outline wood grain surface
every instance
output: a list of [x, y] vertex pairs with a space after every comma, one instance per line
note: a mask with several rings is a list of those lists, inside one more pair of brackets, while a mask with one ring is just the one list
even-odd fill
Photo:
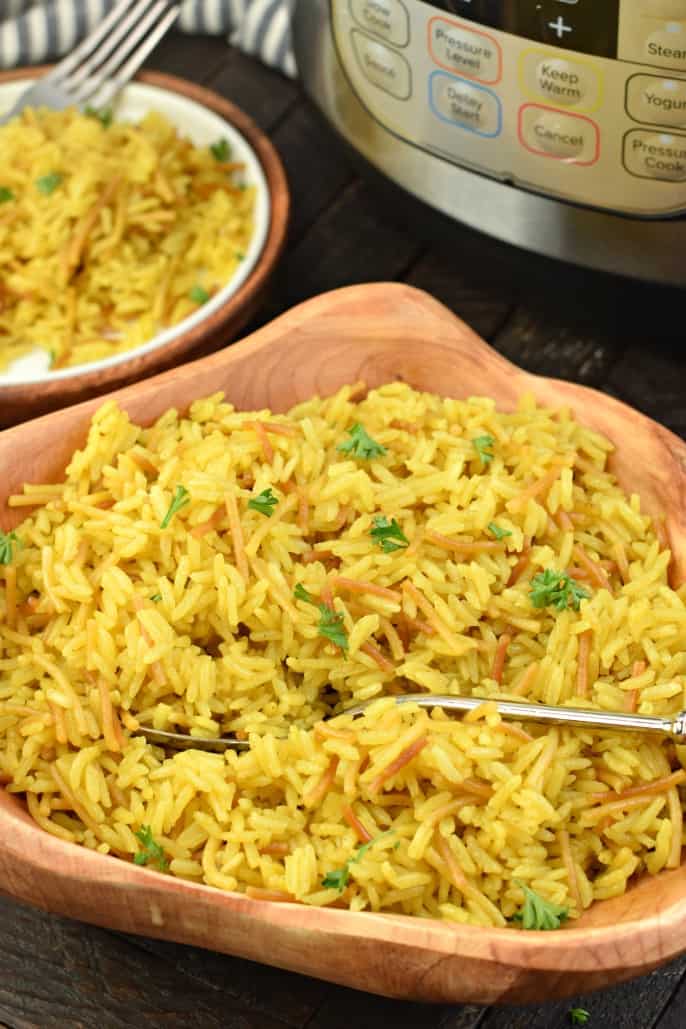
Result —
[[[279, 155], [265, 134], [241, 108], [212, 91], [178, 77], [157, 72], [143, 71], [135, 77], [141, 83], [177, 93], [216, 112], [242, 134], [254, 151], [262, 167], [270, 196], [270, 222], [262, 252], [247, 279], [222, 305], [193, 327], [182, 331], [163, 347], [147, 352], [133, 352], [115, 366], [86, 368], [70, 377], [49, 379], [43, 382], [0, 385], [0, 428], [100, 394], [213, 350], [234, 338], [255, 314], [284, 247], [288, 226], [290, 199], [287, 181]], [[49, 66], [0, 73], [0, 84], [38, 75], [48, 70]]]
[[[269, 298], [254, 321], [257, 326], [297, 301], [327, 289], [361, 281], [397, 278], [429, 290], [507, 356], [531, 371], [583, 382], [630, 402], [683, 436], [686, 432], [686, 353], [683, 324], [683, 296], [595, 278], [582, 279], [562, 268], [534, 286], [528, 279], [530, 261], [517, 253], [496, 266], [489, 247], [480, 238], [458, 232], [446, 250], [405, 229], [403, 212], [391, 212], [331, 146], [310, 106], [299, 95], [297, 86], [216, 40], [171, 36], [164, 41], [150, 60], [151, 67], [196, 80], [241, 105], [269, 135], [284, 160], [294, 200], [289, 244]], [[488, 1008], [472, 1005], [425, 1005], [376, 997], [259, 964], [187, 946], [123, 935], [53, 916], [0, 897], [0, 1024], [16, 1029], [84, 1027], [96, 1029], [134, 1025], [180, 1029], [187, 1026], [288, 1027], [295, 1029], [387, 1029], [562, 1029], [569, 1026], [569, 1008], [577, 1005], [589, 1010], [591, 1029], [676, 1029], [684, 1024], [686, 958], [616, 988], [537, 1006]]]

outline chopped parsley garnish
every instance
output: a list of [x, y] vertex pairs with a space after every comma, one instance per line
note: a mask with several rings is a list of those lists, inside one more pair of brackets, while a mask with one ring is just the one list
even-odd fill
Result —
[[10, 188], [4, 187], [0, 187], [0, 204], [8, 202], [14, 199], [14, 194]]
[[481, 461], [484, 465], [488, 465], [492, 461], [494, 456], [491, 451], [495, 443], [495, 439], [490, 435], [486, 434], [473, 439], [472, 443]]
[[409, 541], [402, 531], [395, 518], [390, 521], [384, 516], [376, 516], [373, 520], [374, 527], [370, 533], [373, 541], [381, 546], [384, 553], [390, 553], [405, 548], [409, 545]]
[[158, 592], [151, 595], [149, 599], [154, 602], [158, 602], [162, 600], [162, 594]]
[[315, 601], [302, 584], [298, 583], [293, 590], [295, 598], [315, 606], [319, 610], [320, 616], [318, 627], [318, 634], [336, 645], [345, 653], [348, 648], [348, 639], [343, 622], [343, 615], [331, 609], [327, 604]]
[[302, 584], [298, 582], [294, 589], [294, 594], [295, 598], [310, 604], [317, 604]]
[[345, 653], [348, 648], [348, 638], [343, 623], [344, 619], [342, 614], [331, 610], [326, 604], [319, 604], [320, 618], [318, 625], [318, 634], [336, 645]]
[[352, 428], [347, 430], [348, 435], [350, 438], [342, 443], [337, 448], [338, 451], [366, 460], [384, 456], [387, 452], [387, 449], [370, 437], [364, 428], [360, 423], [356, 423]]
[[350, 877], [350, 865], [354, 863], [359, 862], [372, 846], [385, 836], [394, 832], [394, 830], [388, 830], [371, 840], [370, 840], [358, 847], [353, 856], [340, 868], [327, 873], [322, 881], [322, 887], [336, 889], [341, 893], [344, 891], [348, 884]]
[[241, 261], [245, 259], [245, 253], [241, 251], [237, 251], [236, 250], [235, 255], [236, 260]]
[[219, 162], [225, 163], [231, 156], [232, 150], [231, 146], [226, 139], [223, 138], [210, 145], [209, 149], [213, 157]]
[[95, 108], [88, 104], [84, 109], [84, 113], [86, 116], [94, 118], [99, 121], [104, 128], [108, 128], [112, 124], [113, 118], [113, 111], [110, 107], [99, 109]]
[[143, 849], [139, 850], [134, 856], [134, 864], [141, 866], [147, 865], [150, 863], [156, 863], [160, 871], [165, 871], [169, 868], [169, 863], [164, 853], [163, 847], [154, 840], [150, 826], [142, 826], [140, 830], [136, 831], [135, 835], [141, 844]]
[[550, 605], [562, 612], [571, 606], [575, 611], [579, 611], [581, 599], [590, 599], [591, 594], [565, 572], [558, 572], [552, 569], [547, 569], [533, 577], [529, 595], [534, 607], [539, 609]]
[[512, 532], [502, 528], [493, 522], [489, 522], [487, 527], [493, 536], [499, 541], [507, 537], [512, 536]]
[[161, 524], [161, 528], [167, 528], [173, 516], [181, 510], [185, 506], [190, 503], [190, 495], [186, 488], [182, 485], [177, 485], [175, 493], [169, 508]]
[[249, 500], [247, 506], [250, 509], [254, 510], [267, 517], [273, 516], [273, 509], [278, 503], [278, 498], [274, 495], [271, 486], [261, 492], [259, 495]]
[[328, 872], [322, 880], [322, 887], [336, 889], [342, 893], [348, 884], [350, 873], [349, 868], [350, 860], [342, 868]]
[[16, 545], [17, 548], [21, 547], [21, 543], [15, 532], [11, 532], [7, 534], [0, 531], [0, 565], [9, 565], [13, 558], [13, 549]]
[[568, 909], [547, 901], [523, 883], [515, 879], [516, 884], [521, 888], [524, 894], [524, 904], [521, 911], [513, 916], [513, 920], [521, 923], [521, 927], [526, 930], [539, 930], [544, 931], [558, 929], [568, 917]]
[[580, 1008], [573, 1008], [568, 1011], [570, 1023], [576, 1026], [580, 1025], [581, 1026], [586, 1025], [590, 1018], [590, 1014], [586, 1009]]
[[189, 293], [189, 297], [195, 304], [204, 304], [210, 299], [210, 295], [201, 285], [194, 285]]
[[47, 196], [51, 195], [60, 184], [63, 178], [60, 173], [53, 172], [41, 177], [36, 180], [36, 186], [41, 193]]

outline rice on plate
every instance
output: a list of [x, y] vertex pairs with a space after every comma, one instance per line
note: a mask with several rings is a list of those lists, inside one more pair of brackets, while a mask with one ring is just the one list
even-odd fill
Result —
[[[597, 900], [622, 894], [634, 875], [679, 865], [683, 835], [681, 787], [686, 780], [686, 749], [645, 737], [503, 722], [490, 700], [504, 698], [656, 714], [676, 713], [686, 705], [686, 589], [669, 586], [670, 554], [636, 496], [626, 497], [606, 467], [613, 446], [564, 410], [546, 410], [525, 397], [515, 413], [499, 413], [490, 399], [448, 400], [396, 383], [368, 393], [361, 384], [300, 404], [286, 415], [239, 412], [216, 396], [196, 401], [184, 417], [170, 410], [148, 429], [137, 426], [111, 401], [100, 408], [62, 483], [28, 486], [9, 506], [32, 508], [30, 517], [0, 541], [0, 772], [8, 790], [24, 796], [35, 822], [57, 837], [179, 876], [257, 898], [401, 913], [480, 925], [555, 929]], [[167, 753], [135, 733], [141, 725], [208, 736], [235, 734], [250, 741], [249, 751]], [[461, 720], [394, 704], [393, 694], [419, 692], [477, 695], [485, 703]], [[360, 718], [338, 713], [355, 702], [379, 700]]]
[[[35, 351], [49, 351], [48, 367], [54, 371], [112, 358], [138, 347], [195, 314], [239, 274], [255, 233], [256, 188], [246, 180], [246, 166], [223, 136], [207, 146], [195, 146], [163, 112], [152, 110], [133, 122], [114, 120], [110, 111], [54, 111], [28, 108], [0, 129], [0, 375], [23, 365]], [[133, 109], [143, 87], [130, 87]]]

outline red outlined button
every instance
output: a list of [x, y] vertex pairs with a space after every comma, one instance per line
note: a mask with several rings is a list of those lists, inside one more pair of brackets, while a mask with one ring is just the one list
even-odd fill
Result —
[[537, 104], [525, 104], [519, 109], [518, 132], [521, 145], [530, 152], [542, 157], [551, 158], [565, 163], [586, 166], [595, 164], [600, 157], [600, 131], [598, 125], [588, 117]]
[[500, 81], [502, 74], [502, 51], [495, 37], [453, 20], [438, 16], [430, 19], [428, 26], [428, 47], [432, 60], [440, 67], [462, 77], [472, 79], [483, 84], [494, 84]]

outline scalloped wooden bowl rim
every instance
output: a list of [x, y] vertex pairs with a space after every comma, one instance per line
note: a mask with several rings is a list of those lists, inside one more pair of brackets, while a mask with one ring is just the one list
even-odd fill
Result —
[[[446, 1002], [524, 1002], [588, 991], [646, 972], [686, 949], [686, 866], [637, 881], [624, 896], [597, 903], [569, 928], [547, 933], [471, 927], [396, 915], [361, 913], [261, 901], [172, 878], [53, 838], [35, 825], [22, 805], [3, 790], [0, 796], [0, 889], [51, 911], [122, 930], [208, 947], [390, 996]], [[664, 507], [673, 553], [673, 581], [686, 581], [686, 445], [666, 429], [618, 401], [587, 388], [527, 374], [498, 355], [453, 314], [428, 295], [405, 285], [383, 283], [346, 288], [308, 301], [228, 349], [112, 394], [134, 418], [148, 424], [171, 405], [183, 409], [193, 399], [222, 389], [238, 408], [270, 407], [281, 411], [309, 395], [328, 395], [344, 383], [363, 379], [371, 386], [401, 378], [415, 386], [451, 396], [490, 395], [502, 409], [510, 409], [523, 392], [531, 392], [545, 405], [573, 407], [581, 420], [620, 444], [613, 461], [620, 481], [634, 484], [649, 510]], [[0, 433], [0, 469], [3, 475], [0, 526], [8, 530], [26, 514], [7, 507], [4, 500], [25, 481], [41, 482], [57, 477], [73, 450], [82, 443], [89, 419], [102, 397]]]
[[[228, 335], [244, 326], [274, 269], [285, 245], [290, 209], [290, 194], [285, 171], [278, 153], [266, 135], [240, 107], [211, 90], [179, 77], [153, 71], [143, 71], [136, 75], [134, 81], [178, 94], [205, 107], [224, 118], [243, 136], [261, 164], [270, 197], [270, 219], [263, 247], [252, 270], [241, 286], [216, 310], [193, 327], [156, 349], [141, 353], [134, 349], [126, 360], [109, 367], [84, 365], [80, 371], [69, 378], [11, 384], [0, 384], [0, 407], [16, 413], [16, 418], [29, 417], [41, 406], [74, 403], [85, 396], [107, 391], [180, 362], [223, 331]], [[40, 76], [53, 66], [47, 65], [0, 72], [0, 84]]]

